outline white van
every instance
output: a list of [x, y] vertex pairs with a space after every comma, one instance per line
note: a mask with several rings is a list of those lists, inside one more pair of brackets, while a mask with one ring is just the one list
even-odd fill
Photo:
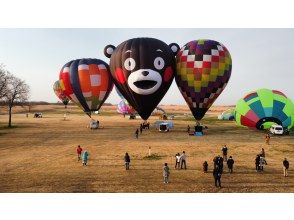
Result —
[[283, 135], [284, 131], [283, 127], [280, 125], [272, 125], [270, 129], [270, 132], [273, 134], [279, 135]]

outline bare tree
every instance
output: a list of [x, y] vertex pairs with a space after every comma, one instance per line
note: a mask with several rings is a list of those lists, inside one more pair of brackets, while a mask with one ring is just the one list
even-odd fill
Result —
[[10, 75], [7, 82], [6, 93], [4, 99], [8, 107], [9, 114], [9, 118], [8, 127], [11, 127], [12, 109], [15, 104], [15, 103], [19, 103], [20, 105], [24, 105], [26, 101], [27, 101], [29, 97], [29, 93], [30, 89], [28, 85], [22, 80], [12, 75]]
[[0, 101], [5, 97], [7, 89], [8, 77], [9, 79], [10, 74], [5, 70], [3, 65], [1, 63], [0, 65]]

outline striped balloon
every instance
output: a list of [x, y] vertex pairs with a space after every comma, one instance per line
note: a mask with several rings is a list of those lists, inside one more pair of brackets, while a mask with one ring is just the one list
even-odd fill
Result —
[[251, 128], [262, 129], [269, 128], [271, 124], [278, 124], [286, 128], [290, 128], [294, 126], [294, 105], [292, 101], [288, 98], [281, 92], [276, 90], [264, 89], [259, 89], [259, 90], [252, 92], [248, 94], [243, 98], [239, 100], [236, 106], [235, 111], [235, 118], [237, 125], [244, 126]]
[[73, 60], [65, 64], [62, 68], [59, 76], [64, 93], [68, 97], [75, 103], [84, 110], [84, 112], [90, 116], [92, 111], [98, 111], [109, 95], [113, 87], [113, 84], [110, 77], [109, 67], [108, 64], [101, 60], [97, 59], [89, 59], [81, 59]]
[[69, 99], [64, 93], [62, 88], [60, 84], [60, 80], [58, 80], [53, 84], [53, 88], [54, 92], [58, 98], [62, 101], [65, 106], [65, 109], [69, 101]]

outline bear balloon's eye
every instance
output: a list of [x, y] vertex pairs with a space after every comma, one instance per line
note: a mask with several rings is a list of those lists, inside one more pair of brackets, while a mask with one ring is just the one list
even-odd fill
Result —
[[162, 57], [157, 57], [156, 59], [155, 57], [154, 64], [155, 68], [159, 70], [163, 69], [163, 68], [165, 64], [165, 63]]
[[127, 58], [124, 63], [124, 66], [126, 70], [131, 71], [135, 68], [136, 64], [135, 60], [132, 58]]

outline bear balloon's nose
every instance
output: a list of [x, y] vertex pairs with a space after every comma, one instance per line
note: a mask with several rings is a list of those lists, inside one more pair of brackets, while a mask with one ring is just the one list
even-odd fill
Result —
[[146, 76], [150, 73], [147, 71], [142, 71], [142, 75], [145, 76]]

